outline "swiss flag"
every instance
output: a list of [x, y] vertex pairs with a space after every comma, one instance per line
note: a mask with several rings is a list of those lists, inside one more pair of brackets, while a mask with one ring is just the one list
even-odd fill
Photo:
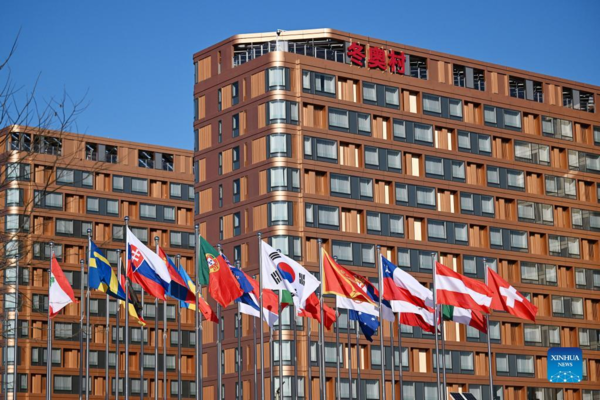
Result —
[[535, 322], [535, 318], [538, 308], [530, 302], [512, 286], [491, 269], [488, 266], [488, 286], [492, 294], [492, 299], [491, 308], [497, 310], [502, 310], [517, 317]]

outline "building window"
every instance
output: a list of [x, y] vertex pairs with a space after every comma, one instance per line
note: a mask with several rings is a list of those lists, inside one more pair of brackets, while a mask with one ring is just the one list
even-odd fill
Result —
[[572, 121], [564, 120], [550, 117], [546, 116], [542, 116], [542, 132], [544, 136], [546, 136], [564, 140], [573, 141], [573, 132]]
[[580, 258], [580, 242], [579, 238], [562, 236], [554, 235], [548, 235], [549, 247], [549, 254], [553, 256], [575, 258]]
[[493, 218], [495, 215], [494, 204], [494, 200], [493, 196], [482, 195], [463, 192], [460, 192], [460, 201], [461, 213], [465, 214], [489, 217]]
[[267, 113], [267, 123], [270, 124], [280, 123], [291, 124], [298, 124], [299, 120], [298, 113], [298, 103], [289, 101], [281, 100], [274, 100], [269, 102], [266, 109]]
[[314, 94], [331, 97], [335, 97], [336, 89], [336, 80], [334, 75], [331, 75], [303, 70], [303, 92]]
[[330, 140], [305, 136], [304, 139], [304, 158], [319, 161], [337, 163], [338, 158], [337, 141]]
[[459, 151], [482, 155], [491, 156], [492, 152], [491, 143], [491, 139], [490, 135], [474, 133], [465, 131], [458, 130], [458, 147]]
[[575, 199], [577, 198], [576, 185], [576, 180], [571, 178], [553, 176], [549, 175], [545, 175], [545, 189], [546, 195], [551, 196], [563, 197], [568, 198]]
[[269, 173], [267, 175], [269, 192], [274, 191], [286, 191], [299, 192], [300, 188], [300, 178], [298, 169], [283, 167], [275, 167], [269, 169]]
[[132, 188], [132, 192], [147, 194], [148, 192], [148, 181], [145, 179], [132, 178], [131, 180]]
[[329, 108], [329, 129], [363, 135], [367, 136], [371, 136], [371, 115], [363, 113], [332, 108]]
[[305, 207], [305, 223], [307, 227], [314, 227], [324, 229], [330, 229], [339, 230], [339, 207], [314, 204], [307, 203]]
[[270, 157], [291, 157], [291, 136], [288, 134], [279, 133], [277, 134], [272, 134], [267, 137], [267, 145], [268, 143], [267, 152]]
[[140, 218], [156, 219], [156, 207], [155, 205], [145, 204], [140, 204]]
[[518, 200], [517, 206], [518, 214], [519, 221], [524, 222], [536, 223], [548, 225], [554, 225], [553, 213], [554, 209], [553, 205], [549, 204], [544, 204]]
[[284, 67], [273, 67], [268, 69], [267, 68], [266, 81], [267, 91], [274, 90], [288, 90], [289, 82], [289, 69]]
[[274, 202], [269, 202], [269, 226], [284, 225], [292, 225], [293, 223], [292, 217], [293, 213], [293, 206], [292, 202], [282, 201], [278, 201]]

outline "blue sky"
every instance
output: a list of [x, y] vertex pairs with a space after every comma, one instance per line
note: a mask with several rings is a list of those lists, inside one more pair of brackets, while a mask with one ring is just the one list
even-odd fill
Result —
[[301, 2], [271, 1], [220, 1], [196, 0], [160, 1], [4, 0], [0, 6], [0, 55], [6, 54], [16, 33], [21, 30], [18, 50], [10, 64], [13, 80], [24, 89], [31, 89], [39, 74], [38, 97], [47, 99], [66, 90], [73, 98], [80, 99], [85, 95], [89, 106], [77, 120], [77, 131], [89, 134], [185, 148], [192, 148], [192, 109], [193, 53], [237, 33], [318, 28], [327, 27], [593, 84], [600, 85], [600, 30], [597, 25], [600, 3], [596, 0], [555, 1], [404, 1], [322, 1], [305, 0]]

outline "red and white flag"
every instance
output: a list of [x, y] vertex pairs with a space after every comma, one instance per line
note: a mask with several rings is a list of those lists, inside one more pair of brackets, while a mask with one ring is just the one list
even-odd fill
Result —
[[495, 310], [501, 310], [517, 317], [535, 322], [535, 318], [538, 310], [538, 308], [530, 302], [512, 286], [491, 269], [488, 266], [488, 286], [492, 294], [492, 299], [491, 308]]
[[79, 302], [75, 298], [73, 290], [53, 254], [52, 257], [52, 261], [49, 290], [49, 308], [50, 318], [52, 318], [62, 310], [66, 306], [71, 303], [75, 303]]
[[492, 292], [484, 283], [474, 279], [466, 277], [441, 264], [436, 261], [436, 274], [435, 278], [436, 300], [436, 304], [449, 305], [486, 313], [491, 313], [490, 305], [492, 301]]

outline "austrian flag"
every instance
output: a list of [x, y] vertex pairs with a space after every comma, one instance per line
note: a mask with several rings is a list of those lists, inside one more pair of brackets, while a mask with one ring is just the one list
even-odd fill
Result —
[[492, 300], [491, 307], [495, 310], [502, 310], [517, 317], [535, 322], [535, 318], [537, 313], [538, 308], [530, 302], [512, 286], [492, 270], [488, 267], [488, 286], [492, 293]]
[[486, 313], [490, 313], [490, 305], [492, 301], [492, 292], [484, 283], [474, 279], [466, 277], [437, 262], [436, 263], [435, 287], [436, 293], [436, 300], [437, 304], [450, 305], [462, 308]]

